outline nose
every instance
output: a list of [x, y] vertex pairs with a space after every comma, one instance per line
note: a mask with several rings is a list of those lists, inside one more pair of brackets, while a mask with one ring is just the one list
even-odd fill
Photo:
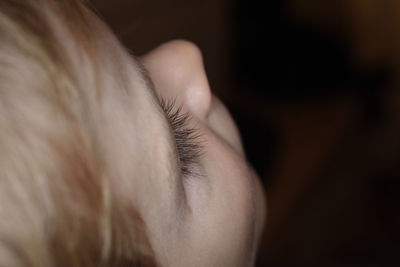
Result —
[[141, 62], [149, 71], [157, 92], [160, 96], [167, 99], [173, 99], [181, 104], [185, 109], [189, 109], [192, 115], [201, 120], [205, 120], [209, 114], [212, 98], [210, 88], [204, 68], [202, 54], [199, 48], [191, 42], [182, 40], [174, 40], [161, 45], [140, 58]]

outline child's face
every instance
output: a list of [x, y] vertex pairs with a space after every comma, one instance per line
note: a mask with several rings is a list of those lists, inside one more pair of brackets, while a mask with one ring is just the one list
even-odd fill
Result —
[[[115, 65], [104, 66], [104, 73], [125, 72], [130, 77], [124, 86], [110, 80], [103, 94], [104, 102], [101, 111], [105, 119], [102, 126], [107, 144], [107, 152], [113, 175], [113, 186], [122, 200], [133, 205], [138, 211], [148, 229], [148, 237], [158, 262], [166, 266], [246, 266], [252, 263], [256, 244], [261, 232], [265, 215], [265, 208], [263, 191], [256, 175], [246, 161], [236, 126], [224, 105], [211, 93], [198, 48], [189, 42], [181, 41], [173, 41], [160, 46], [138, 60], [147, 68], [151, 81], [147, 80], [137, 61], [128, 56], [119, 46], [104, 47], [102, 53], [119, 54]], [[174, 100], [176, 107], [182, 106], [182, 113], [188, 113], [192, 117], [181, 129], [173, 128], [160, 105], [156, 95], [168, 100]], [[191, 136], [199, 135], [194, 141], [183, 136], [189, 129], [195, 129]], [[103, 37], [109, 34], [104, 28]], [[155, 95], [150, 83], [154, 84]]]

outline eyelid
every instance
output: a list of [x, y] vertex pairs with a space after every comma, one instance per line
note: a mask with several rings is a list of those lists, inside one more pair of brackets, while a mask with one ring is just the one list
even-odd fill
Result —
[[188, 123], [191, 119], [191, 115], [189, 113], [183, 112], [181, 106], [176, 107], [176, 99], [170, 100], [157, 95], [154, 84], [149, 74], [149, 72], [143, 64], [133, 56], [134, 62], [140, 72], [144, 82], [154, 98], [158, 100], [158, 103], [162, 110], [171, 129], [173, 138], [175, 145], [175, 154], [177, 158], [181, 174], [183, 178], [192, 177], [199, 177], [204, 176], [202, 171], [200, 169], [200, 160], [204, 151], [202, 143], [200, 141], [201, 135], [198, 129], [189, 126]]
[[197, 128], [190, 127], [188, 124], [191, 119], [190, 114], [183, 112], [181, 106], [176, 107], [176, 100], [168, 101], [161, 97], [160, 98], [160, 104], [170, 124], [175, 143], [178, 159], [180, 169], [183, 178], [192, 177], [198, 177], [203, 175], [199, 168], [200, 164], [200, 160], [203, 154], [203, 144], [200, 142], [201, 134]]

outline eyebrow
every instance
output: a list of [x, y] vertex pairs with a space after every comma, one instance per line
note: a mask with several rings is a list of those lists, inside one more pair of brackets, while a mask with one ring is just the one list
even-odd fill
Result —
[[[141, 75], [141, 77], [145, 83], [145, 86], [152, 96], [152, 100], [156, 102], [157, 108], [166, 125], [166, 130], [169, 134], [171, 138], [166, 138], [167, 141], [170, 146], [176, 149], [172, 149], [173, 151], [173, 156], [174, 160], [179, 158], [178, 151], [177, 151], [174, 139], [173, 130], [168, 117], [160, 103], [158, 94], [157, 93], [155, 89], [155, 86], [149, 74], [149, 72], [143, 64], [133, 55], [131, 55], [134, 63]], [[179, 168], [179, 164], [171, 164], [173, 173], [177, 173], [177, 168]]]
[[[161, 114], [165, 123], [166, 123], [168, 129], [165, 129], [172, 133], [171, 124], [170, 126], [169, 120], [166, 114], [163, 109], [159, 100], [159, 97], [155, 89], [155, 86], [149, 74], [149, 72], [143, 64], [133, 55], [131, 55], [133, 59], [133, 61], [139, 72], [141, 74], [140, 77], [144, 82], [147, 90], [151, 95], [152, 100], [155, 102], [158, 110]], [[170, 146], [171, 145], [173, 145], [172, 140], [171, 138], [168, 138]]]
[[[155, 86], [149, 74], [149, 72], [143, 64], [133, 55], [131, 55], [133, 59], [133, 61], [138, 70], [141, 75], [140, 76], [144, 82], [146, 88], [151, 95], [152, 101], [156, 102], [157, 108], [161, 114], [164, 119], [164, 120], [167, 125], [168, 131], [172, 132], [171, 126], [169, 122], [169, 119], [161, 105], [160, 101], [159, 100], [160, 98], [155, 88]], [[171, 146], [172, 145], [174, 144], [170, 142], [172, 139], [169, 140]]]
[[153, 81], [152, 80], [149, 75], [149, 72], [141, 62], [133, 55], [131, 55], [133, 59], [133, 61], [135, 65], [139, 71], [141, 75], [141, 77], [145, 83], [146, 86], [149, 91], [150, 91], [154, 98], [159, 103], [158, 98]]
[[[152, 100], [156, 102], [156, 106], [163, 120], [165, 126], [165, 130], [169, 133], [169, 138], [165, 138], [172, 149], [172, 153], [173, 161], [169, 160], [170, 168], [170, 172], [175, 179], [170, 177], [169, 181], [172, 185], [180, 181], [177, 176], [180, 173], [179, 156], [174, 135], [172, 126], [169, 118], [161, 104], [160, 97], [157, 92], [154, 84], [149, 74], [149, 72], [146, 68], [135, 56], [131, 54], [134, 64], [137, 68], [141, 75], [140, 75], [145, 84], [146, 89], [151, 95]], [[182, 206], [186, 201], [186, 196], [183, 190], [177, 190], [175, 197], [176, 197], [175, 202], [176, 206], [179, 210], [178, 223], [182, 222], [183, 210]], [[181, 201], [183, 197], [184, 201]]]

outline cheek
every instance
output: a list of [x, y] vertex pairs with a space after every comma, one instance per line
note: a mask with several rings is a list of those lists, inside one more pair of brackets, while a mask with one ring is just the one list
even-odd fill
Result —
[[204, 167], [207, 174], [203, 183], [206, 185], [199, 184], [189, 188], [194, 191], [187, 194], [192, 196], [190, 200], [192, 207], [193, 216], [198, 219], [197, 237], [204, 246], [208, 247], [210, 251], [218, 252], [219, 258], [230, 262], [221, 262], [221, 266], [245, 266], [249, 264], [254, 246], [255, 226], [254, 183], [244, 159], [238, 154], [228, 145], [215, 136], [211, 135], [207, 141], [206, 151], [203, 160]]
[[233, 227], [232, 231], [238, 231], [246, 236], [252, 237], [252, 233], [254, 229], [255, 210], [254, 203], [254, 182], [246, 164], [243, 158], [237, 154], [229, 147], [225, 147], [222, 151], [215, 152], [215, 157], [210, 155], [209, 162], [209, 167], [212, 187], [214, 188], [215, 196], [221, 218], [227, 222]]
[[227, 109], [221, 101], [217, 97], [213, 96], [210, 111], [208, 115], [207, 120], [208, 127], [210, 127], [213, 131], [217, 135], [235, 149], [239, 154], [244, 154], [239, 132], [236, 125]]

